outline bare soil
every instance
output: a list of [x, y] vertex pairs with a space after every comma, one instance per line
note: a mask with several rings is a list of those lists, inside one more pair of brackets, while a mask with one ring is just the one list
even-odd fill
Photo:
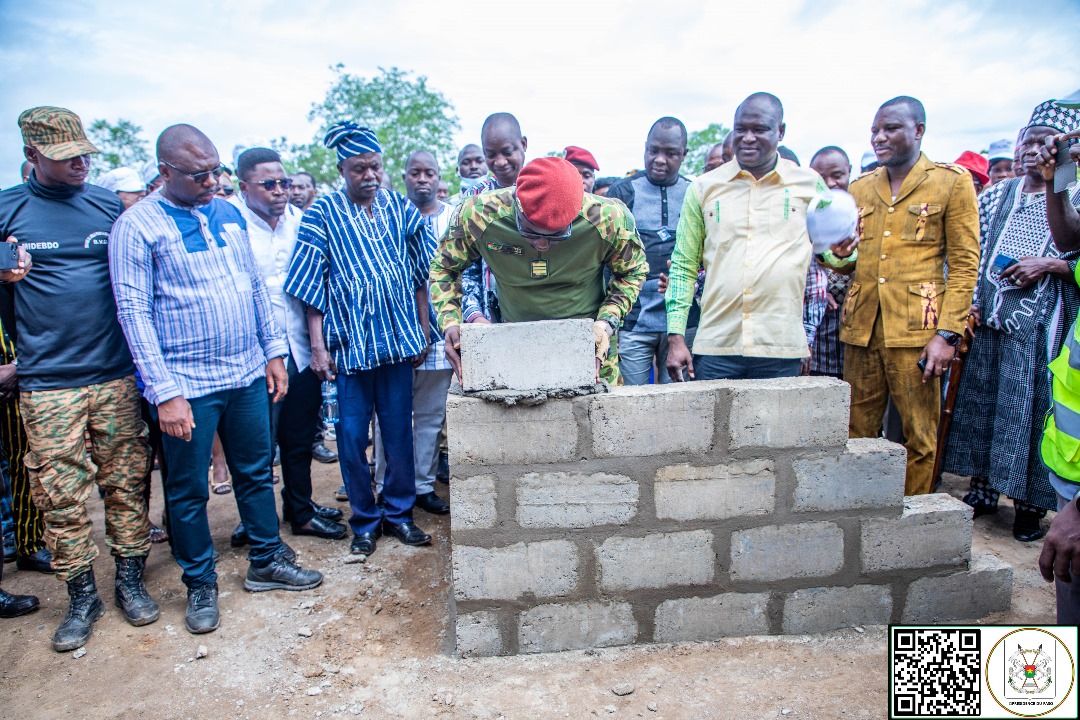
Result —
[[[81, 657], [53, 652], [50, 639], [67, 606], [64, 586], [51, 577], [5, 567], [4, 589], [40, 595], [43, 609], [30, 616], [0, 622], [0, 718], [154, 718], [452, 718], [545, 720], [549, 718], [639, 717], [671, 720], [781, 718], [879, 718], [887, 716], [886, 627], [868, 627], [809, 636], [736, 638], [720, 642], [646, 646], [504, 658], [459, 659], [447, 654], [446, 626], [449, 571], [449, 519], [417, 511], [417, 522], [436, 538], [431, 548], [409, 548], [386, 538], [366, 564], [348, 563], [348, 540], [334, 542], [282, 533], [306, 566], [323, 569], [327, 579], [319, 589], [304, 593], [246, 593], [241, 589], [247, 554], [228, 545], [237, 517], [233, 496], [211, 496], [209, 519], [219, 552], [222, 627], [210, 635], [192, 636], [183, 629], [186, 593], [167, 545], [155, 545], [148, 564], [148, 588], [161, 604], [161, 619], [141, 629], [128, 626], [112, 602], [113, 562], [105, 551], [94, 566], [108, 609]], [[976, 520], [973, 546], [993, 553], [1014, 566], [1013, 610], [983, 620], [998, 623], [1053, 623], [1055, 595], [1036, 571], [1041, 542], [1022, 544], [1011, 538], [1012, 508], [1004, 501], [998, 514]], [[337, 465], [315, 465], [315, 499], [330, 506], [340, 480]], [[102, 506], [93, 498], [94, 537], [104, 549]], [[967, 481], [947, 475], [944, 490], [961, 497]], [[153, 517], [160, 516], [160, 487], [155, 479]], [[615, 695], [617, 685], [633, 686], [629, 694]], [[196, 658], [199, 646], [206, 646], [207, 656]]]

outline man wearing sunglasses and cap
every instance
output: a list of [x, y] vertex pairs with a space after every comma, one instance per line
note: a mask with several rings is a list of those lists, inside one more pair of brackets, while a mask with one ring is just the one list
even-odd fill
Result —
[[[578, 318], [593, 318], [599, 378], [613, 385], [621, 384], [617, 352], [609, 340], [636, 299], [647, 274], [647, 263], [633, 217], [621, 202], [585, 193], [577, 168], [560, 157], [542, 157], [525, 164], [516, 178], [516, 185], [465, 200], [454, 213], [448, 231], [441, 240], [431, 265], [431, 298], [446, 339], [445, 353], [460, 378], [460, 354], [461, 293], [459, 281], [462, 271], [482, 256], [498, 282], [502, 319], [509, 322]], [[605, 284], [604, 269], [611, 270], [611, 281]]]
[[[144, 588], [143, 572], [150, 545], [144, 477], [150, 460], [146, 426], [141, 417], [132, 357], [118, 321], [109, 276], [108, 240], [110, 229], [125, 207], [115, 193], [87, 183], [91, 155], [99, 152], [86, 138], [78, 115], [59, 107], [36, 107], [19, 115], [25, 155], [34, 168], [27, 183], [0, 193], [0, 239], [20, 242], [18, 269], [0, 271], [1, 281], [14, 282], [20, 409], [30, 448], [23, 461], [29, 470], [33, 500], [44, 517], [46, 539], [57, 578], [67, 584], [70, 606], [52, 640], [55, 651], [69, 651], [85, 645], [105, 608], [96, 587], [92, 561], [98, 556], [86, 503], [95, 482], [104, 490], [106, 538], [116, 563], [115, 597], [128, 623], [139, 627], [157, 620], [160, 609]], [[83, 440], [87, 434], [93, 439], [89, 448]]]

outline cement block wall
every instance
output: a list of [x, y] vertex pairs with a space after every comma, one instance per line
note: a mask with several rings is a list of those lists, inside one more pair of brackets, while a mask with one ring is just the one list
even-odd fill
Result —
[[607, 394], [556, 400], [532, 407], [507, 407], [468, 397], [450, 396], [448, 415], [452, 476], [453, 624], [458, 654], [479, 656], [543, 652], [638, 643], [707, 640], [734, 635], [818, 632], [864, 624], [932, 622], [977, 618], [1010, 606], [1012, 569], [991, 557], [971, 553], [972, 510], [948, 495], [903, 498], [905, 454], [901, 446], [877, 439], [847, 440], [849, 387], [828, 377], [760, 381], [716, 381], [616, 389]]

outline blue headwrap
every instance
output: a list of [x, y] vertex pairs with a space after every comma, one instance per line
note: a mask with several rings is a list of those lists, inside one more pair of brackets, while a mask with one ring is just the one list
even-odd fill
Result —
[[374, 132], [370, 129], [359, 125], [351, 121], [340, 121], [329, 128], [324, 139], [324, 143], [327, 148], [336, 150], [339, 162], [356, 155], [367, 153], [381, 153], [382, 149]]

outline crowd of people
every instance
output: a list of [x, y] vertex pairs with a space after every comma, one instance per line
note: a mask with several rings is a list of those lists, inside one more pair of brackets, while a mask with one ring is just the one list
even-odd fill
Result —
[[[264, 147], [245, 148], [227, 168], [210, 138], [192, 125], [172, 125], [156, 138], [156, 159], [142, 168], [117, 168], [88, 183], [93, 147], [76, 113], [57, 107], [33, 107], [19, 116], [25, 154], [24, 183], [0, 192], [0, 282], [0, 444], [16, 568], [53, 574], [67, 586], [70, 605], [52, 640], [57, 652], [84, 646], [105, 609], [97, 588], [87, 503], [95, 484], [104, 500], [106, 541], [115, 560], [115, 602], [130, 625], [146, 625], [161, 615], [143, 580], [151, 542], [168, 541], [189, 593], [184, 626], [192, 633], [212, 632], [220, 625], [215, 549], [206, 512], [210, 491], [234, 493], [240, 520], [229, 541], [249, 548], [244, 589], [304, 591], [322, 583], [322, 573], [302, 566], [280, 535], [273, 466], [281, 463], [281, 517], [294, 534], [349, 541], [351, 553], [371, 555], [384, 535], [414, 547], [431, 543], [413, 512], [450, 513], [434, 482], [447, 478], [445, 402], [460, 361], [461, 324], [588, 318], [593, 321], [597, 381], [612, 385], [828, 374], [851, 384], [850, 436], [896, 435], [907, 448], [906, 494], [933, 493], [942, 470], [972, 478], [966, 500], [977, 516], [995, 512], [1003, 492], [1015, 507], [1014, 537], [1024, 542], [1042, 538], [1046, 510], [1058, 509], [1039, 563], [1047, 580], [1057, 579], [1059, 620], [1080, 618], [1080, 595], [1070, 573], [1079, 569], [1080, 352], [1077, 333], [1080, 189], [1054, 189], [1064, 158], [1057, 142], [1080, 137], [1080, 98], [1042, 102], [1017, 136], [945, 164], [920, 151], [928, 120], [922, 102], [904, 95], [884, 102], [870, 120], [871, 146], [856, 178], [844, 149], [823, 146], [805, 168], [785, 146], [785, 111], [778, 97], [759, 91], [737, 106], [731, 133], [708, 152], [700, 175], [687, 172], [687, 129], [676, 117], [662, 116], [645, 133], [643, 169], [604, 178], [593, 154], [577, 145], [527, 162], [528, 141], [516, 116], [495, 112], [458, 156], [457, 194], [452, 196], [434, 154], [418, 147], [404, 160], [404, 195], [389, 189], [377, 133], [349, 119], [331, 125], [323, 142], [336, 154], [341, 182], [322, 187], [309, 172], [287, 173], [279, 153]], [[818, 248], [807, 219], [845, 191], [852, 195], [854, 229]], [[311, 462], [338, 460], [349, 515], [312, 499]], [[37, 597], [0, 592], [0, 617], [14, 617], [39, 608]], [[165, 509], [160, 528], [149, 521], [151, 472], [159, 468]], [[325, 404], [334, 405], [337, 456], [319, 440]], [[939, 433], [945, 377], [957, 396], [948, 434]], [[886, 427], [890, 406], [900, 427]], [[969, 344], [962, 372], [957, 354]]]

